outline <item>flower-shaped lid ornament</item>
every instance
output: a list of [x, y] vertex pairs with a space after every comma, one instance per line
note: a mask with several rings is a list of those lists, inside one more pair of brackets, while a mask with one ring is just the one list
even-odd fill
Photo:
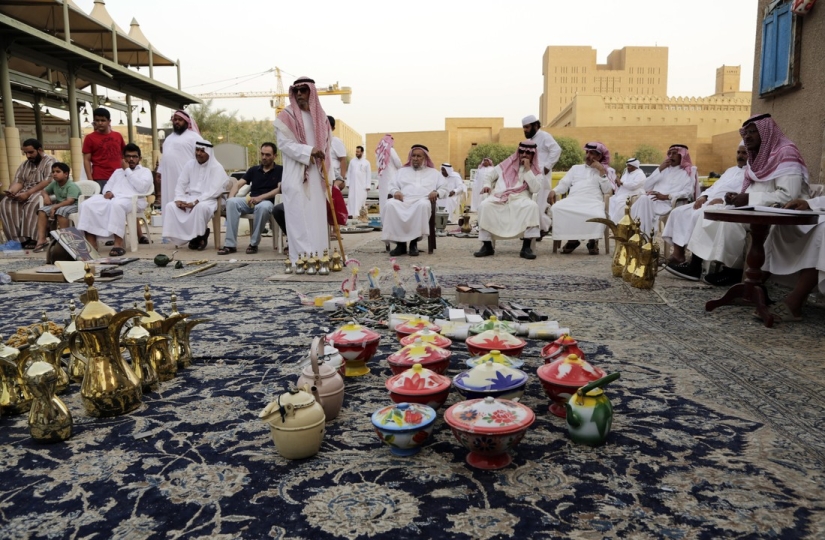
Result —
[[493, 362], [489, 360], [455, 376], [453, 384], [462, 389], [477, 392], [502, 391], [523, 386], [529, 377], [524, 371]]
[[568, 387], [581, 387], [605, 376], [607, 374], [601, 369], [596, 367], [574, 354], [571, 354], [542, 366], [536, 371], [540, 379]]
[[486, 397], [486, 398], [464, 401], [452, 406], [445, 412], [444, 419], [452, 427], [464, 431], [480, 434], [503, 434], [519, 431], [528, 427], [535, 421], [535, 415], [531, 409], [515, 401]]
[[429, 343], [444, 349], [449, 349], [452, 344], [452, 340], [428, 328], [426, 328], [408, 335], [400, 340], [401, 345], [405, 346], [413, 343], [416, 339], [420, 339], [422, 342]]
[[430, 395], [434, 393], [440, 392], [450, 387], [451, 383], [451, 378], [439, 374], [429, 369], [423, 367], [420, 363], [416, 363], [409, 369], [398, 375], [393, 376], [386, 381], [385, 386], [391, 392], [407, 395]]

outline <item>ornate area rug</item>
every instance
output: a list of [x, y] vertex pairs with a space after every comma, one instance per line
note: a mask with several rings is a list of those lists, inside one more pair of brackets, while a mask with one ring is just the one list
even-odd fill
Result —
[[[337, 419], [328, 423], [321, 453], [307, 460], [289, 461], [278, 456], [266, 425], [256, 418], [259, 411], [298, 378], [297, 362], [306, 354], [312, 337], [334, 329], [321, 310], [299, 306], [295, 293], [304, 283], [262, 283], [247, 287], [223, 273], [207, 284], [191, 281], [175, 284], [179, 311], [214, 319], [193, 329], [195, 364], [145, 398], [140, 410], [111, 420], [86, 417], [74, 383], [63, 397], [74, 417], [74, 435], [64, 443], [41, 445], [31, 440], [24, 415], [0, 418], [0, 538], [500, 538], [820, 538], [825, 536], [825, 453], [822, 309], [814, 309], [806, 323], [777, 330], [764, 330], [744, 308], [723, 308], [706, 315], [700, 307], [719, 291], [700, 287], [657, 287], [657, 291], [629, 291], [613, 280], [561, 274], [523, 274], [510, 276], [508, 295], [541, 309], [573, 331], [591, 362], [608, 372], [621, 371], [622, 377], [606, 389], [616, 411], [612, 431], [605, 446], [593, 448], [573, 444], [567, 436], [564, 421], [547, 413], [548, 402], [535, 375], [543, 342], [530, 341], [523, 355], [531, 378], [522, 402], [536, 412], [538, 418], [514, 452], [511, 466], [496, 472], [473, 470], [440, 414], [431, 440], [415, 457], [395, 457], [379, 441], [370, 424], [371, 413], [390, 402], [383, 384], [390, 372], [385, 358], [400, 346], [386, 330], [368, 376], [346, 380], [344, 408]], [[0, 302], [4, 315], [0, 327], [4, 338], [44, 310], [53, 318], [65, 318], [67, 301], [84, 290], [83, 285], [19, 284]], [[142, 284], [119, 282], [99, 286], [101, 299], [118, 310], [142, 303]], [[157, 311], [169, 312], [169, 282], [152, 288]], [[463, 343], [456, 343], [449, 375], [457, 374], [469, 356]], [[449, 274], [441, 280], [448, 285], [458, 277]], [[453, 392], [446, 406], [460, 400]]]

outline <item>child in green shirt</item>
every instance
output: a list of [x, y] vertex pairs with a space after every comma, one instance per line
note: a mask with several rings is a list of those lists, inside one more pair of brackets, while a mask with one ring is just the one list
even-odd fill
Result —
[[52, 165], [52, 176], [53, 180], [43, 191], [50, 195], [52, 204], [42, 207], [38, 212], [37, 235], [37, 244], [33, 251], [37, 253], [44, 251], [48, 245], [49, 224], [56, 220], [58, 228], [64, 228], [69, 226], [69, 215], [77, 212], [77, 201], [81, 194], [80, 188], [73, 182], [69, 180], [69, 165], [59, 162]]

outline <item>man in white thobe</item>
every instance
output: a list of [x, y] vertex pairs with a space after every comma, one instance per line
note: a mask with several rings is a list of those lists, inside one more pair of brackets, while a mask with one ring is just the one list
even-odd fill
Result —
[[625, 208], [627, 203], [627, 199], [644, 193], [644, 182], [646, 178], [644, 171], [641, 170], [638, 158], [631, 158], [626, 161], [626, 168], [621, 177], [616, 179], [614, 195], [609, 198], [609, 214], [610, 218], [614, 223], [618, 223], [625, 214]]
[[195, 121], [189, 114], [182, 110], [176, 110], [171, 118], [173, 132], [165, 137], [162, 147], [162, 156], [158, 169], [160, 184], [160, 190], [157, 194], [159, 199], [164, 205], [173, 201], [176, 193], [176, 183], [182, 172], [185, 165], [192, 160], [195, 150], [195, 145], [201, 138], [199, 129]]
[[371, 182], [371, 166], [368, 160], [363, 157], [364, 150], [363, 146], [356, 146], [356, 157], [350, 161], [347, 169], [346, 182], [348, 190], [347, 206], [349, 217], [357, 217], [360, 213], [363, 206], [365, 205]]
[[667, 156], [660, 166], [646, 179], [644, 184], [645, 196], [639, 197], [631, 208], [631, 216], [634, 220], [639, 219], [641, 223], [641, 230], [650, 236], [654, 235], [660, 218], [669, 214], [672, 209], [672, 201], [684, 198], [693, 201], [698, 195], [698, 177], [687, 146], [679, 144], [674, 144], [668, 149]]
[[[93, 246], [97, 246], [97, 236], [114, 236], [114, 245], [109, 256], [122, 256], [125, 252], [123, 247], [126, 225], [126, 216], [132, 209], [132, 197], [148, 193], [153, 184], [153, 176], [150, 170], [140, 165], [141, 151], [137, 145], [130, 143], [125, 146], [123, 157], [128, 165], [126, 169], [117, 169], [104, 186], [102, 194], [95, 195], [83, 201], [77, 228], [85, 233], [86, 240]], [[138, 214], [143, 212], [147, 204], [146, 198], [141, 196], [137, 199], [136, 208]]]
[[[825, 292], [825, 216], [820, 216], [818, 225], [809, 226], [776, 226], [772, 228], [765, 242], [765, 262], [762, 269], [771, 273], [773, 278], [787, 283], [793, 286], [793, 290], [781, 301], [768, 308], [775, 320], [787, 322], [801, 320], [803, 307], [813, 289], [818, 285], [821, 292]], [[825, 213], [825, 196], [806, 200], [796, 199], [786, 204], [785, 208], [799, 210], [813, 210]]]
[[210, 232], [208, 225], [217, 208], [217, 199], [222, 195], [227, 184], [228, 177], [222, 165], [214, 158], [213, 145], [208, 141], [201, 140], [196, 143], [193, 159], [186, 164], [176, 184], [175, 200], [167, 203], [163, 213], [163, 237], [170, 239], [176, 246], [189, 242], [189, 249], [205, 250]]
[[724, 205], [724, 195], [729, 192], [738, 192], [741, 188], [744, 178], [744, 167], [747, 161], [747, 151], [743, 141], [738, 147], [736, 157], [737, 165], [731, 167], [710, 187], [692, 204], [687, 204], [674, 208], [671, 212], [662, 235], [664, 241], [673, 245], [673, 252], [667, 264], [672, 265], [677, 265], [686, 261], [685, 248], [693, 232], [696, 222], [702, 217], [705, 208], [717, 205]]
[[523, 236], [523, 241], [520, 257], [530, 260], [537, 258], [531, 247], [531, 241], [540, 237], [538, 207], [531, 196], [538, 192], [541, 185], [539, 180], [540, 170], [536, 144], [529, 139], [520, 143], [516, 152], [492, 170], [489, 174], [485, 174], [485, 186], [480, 190], [481, 194], [493, 193], [480, 203], [478, 212], [479, 238], [482, 242], [482, 248], [473, 255], [477, 257], [493, 256], [495, 252], [492, 243], [493, 237], [505, 239]]
[[[551, 205], [553, 224], [553, 241], [567, 240], [561, 252], [568, 255], [579, 246], [581, 239], [587, 239], [588, 252], [592, 255], [599, 254], [598, 242], [604, 233], [604, 225], [600, 223], [588, 222], [590, 218], [606, 218], [604, 194], [611, 192], [615, 177], [615, 171], [610, 165], [610, 153], [606, 146], [599, 142], [586, 143], [584, 149], [586, 153], [585, 164], [573, 166], [549, 194], [548, 201]], [[569, 192], [565, 199], [558, 199], [558, 195], [562, 195]]]
[[537, 200], [541, 222], [541, 235], [538, 240], [547, 233], [552, 225], [550, 216], [547, 215], [548, 195], [552, 188], [552, 168], [559, 160], [561, 153], [561, 147], [549, 133], [541, 130], [541, 123], [533, 114], [522, 119], [523, 130], [525, 137], [537, 145], [540, 173], [539, 180], [541, 187], [538, 193]]
[[394, 139], [390, 134], [386, 134], [379, 143], [375, 151], [378, 176], [379, 204], [381, 219], [383, 224], [386, 205], [389, 192], [389, 186], [392, 182], [397, 172], [403, 165], [397, 153], [394, 148]]
[[[741, 189], [725, 194], [725, 203], [734, 207], [749, 206], [783, 206], [794, 199], [809, 198], [808, 171], [798, 147], [787, 138], [769, 114], [755, 115], [744, 122], [740, 132], [748, 152], [748, 162], [744, 170], [744, 180]], [[700, 280], [703, 260], [720, 261], [723, 265], [722, 270], [705, 276], [704, 281], [715, 286], [729, 286], [741, 281], [744, 262], [744, 249], [748, 228], [741, 224], [702, 219], [697, 221], [687, 246], [693, 255], [690, 260], [676, 267], [668, 267], [670, 273], [689, 280]]]
[[314, 80], [302, 76], [289, 87], [290, 103], [278, 116], [275, 122], [277, 145], [281, 150], [284, 168], [281, 185], [285, 222], [289, 234], [290, 244], [289, 257], [294, 266], [301, 254], [320, 253], [329, 246], [326, 210], [328, 188], [322, 169], [331, 170], [331, 145], [332, 137], [330, 124], [319, 100]]
[[494, 163], [490, 157], [483, 158], [476, 171], [475, 177], [473, 180], [472, 189], [471, 206], [470, 210], [476, 213], [483, 198], [482, 197], [481, 191], [485, 185], [487, 174], [491, 173], [494, 167]]
[[[417, 245], [418, 239], [429, 233], [429, 222], [432, 210], [432, 202], [447, 195], [443, 177], [435, 167], [430, 157], [426, 145], [412, 145], [407, 162], [397, 173], [388, 191], [392, 198], [387, 200], [387, 205], [381, 238], [386, 242], [396, 242], [397, 246], [390, 253], [393, 257], [408, 253], [412, 256], [418, 256], [419, 252]], [[409, 241], [409, 251], [406, 249]]]
[[[346, 179], [347, 165], [347, 153], [343, 141], [338, 137], [332, 134], [331, 139], [331, 167], [329, 180], [332, 182], [337, 178]], [[336, 121], [334, 117], [328, 115], [327, 118], [329, 122], [331, 131], [335, 131]]]
[[447, 213], [449, 222], [455, 222], [452, 220], [454, 212], [459, 208], [462, 194], [466, 192], [466, 187], [463, 180], [459, 174], [453, 170], [453, 167], [448, 162], [441, 165], [441, 173], [445, 180], [445, 188], [448, 193], [446, 199], [440, 199], [437, 203], [438, 207], [443, 208], [443, 211]]

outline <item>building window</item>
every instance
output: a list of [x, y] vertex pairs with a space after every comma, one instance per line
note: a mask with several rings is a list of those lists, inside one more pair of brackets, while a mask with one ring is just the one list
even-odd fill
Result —
[[799, 74], [800, 47], [796, 40], [798, 24], [792, 12], [790, 3], [782, 3], [777, 6], [764, 17], [762, 24], [762, 38], [759, 92], [763, 96], [776, 92], [797, 87]]

